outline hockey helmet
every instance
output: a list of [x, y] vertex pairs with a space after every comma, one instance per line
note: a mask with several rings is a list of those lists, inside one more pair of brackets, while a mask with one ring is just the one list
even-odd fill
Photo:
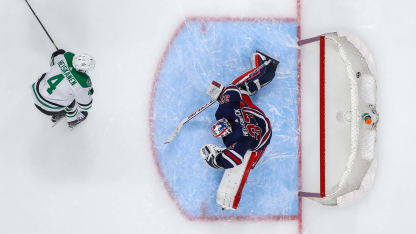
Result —
[[212, 127], [212, 132], [213, 136], [217, 138], [224, 137], [228, 135], [232, 132], [232, 128], [231, 125], [226, 118], [221, 118], [223, 119], [219, 119]]
[[86, 73], [89, 72], [94, 69], [95, 65], [95, 60], [90, 55], [83, 53], [82, 54], [78, 54], [73, 57], [73, 62], [72, 60], [73, 66], [78, 72]]

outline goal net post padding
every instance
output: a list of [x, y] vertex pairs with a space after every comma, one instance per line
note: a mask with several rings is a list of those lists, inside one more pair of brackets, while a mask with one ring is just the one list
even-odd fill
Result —
[[375, 152], [376, 132], [379, 115], [376, 109], [376, 74], [374, 61], [370, 52], [362, 42], [350, 34], [334, 32], [302, 40], [298, 42], [299, 47], [311, 43], [319, 43], [319, 68], [320, 72], [319, 89], [320, 161], [320, 185], [319, 192], [299, 192], [299, 196], [308, 197], [324, 205], [343, 206], [359, 200], [371, 187], [374, 181], [376, 166]]

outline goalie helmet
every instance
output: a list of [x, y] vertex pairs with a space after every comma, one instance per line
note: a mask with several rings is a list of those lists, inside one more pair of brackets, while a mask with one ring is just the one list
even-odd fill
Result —
[[223, 119], [219, 119], [212, 127], [212, 132], [213, 136], [217, 138], [224, 137], [228, 135], [232, 132], [232, 129], [230, 124], [226, 118], [221, 118]]
[[95, 60], [90, 55], [83, 53], [82, 54], [78, 54], [73, 57], [73, 62], [72, 60], [73, 66], [78, 72], [86, 73], [89, 72], [94, 69], [95, 65]]

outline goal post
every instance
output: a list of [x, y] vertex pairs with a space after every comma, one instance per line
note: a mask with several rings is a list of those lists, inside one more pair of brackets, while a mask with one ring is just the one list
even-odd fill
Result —
[[319, 192], [308, 192], [300, 191], [299, 196], [306, 197], [325, 205], [336, 205], [340, 206], [352, 203], [361, 198], [374, 182], [376, 163], [375, 154], [376, 132], [379, 115], [376, 109], [376, 92], [375, 65], [371, 54], [364, 44], [354, 36], [345, 33], [333, 32], [298, 41], [300, 47], [310, 43], [319, 44], [319, 148], [319, 175], [320, 181]]

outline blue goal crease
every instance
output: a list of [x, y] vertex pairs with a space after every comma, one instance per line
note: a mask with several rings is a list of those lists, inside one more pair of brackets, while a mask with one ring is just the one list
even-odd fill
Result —
[[[203, 26], [201, 21], [189, 21], [177, 35], [164, 59], [155, 88], [153, 119], [154, 145], [158, 162], [165, 180], [178, 203], [187, 216], [195, 218], [201, 217], [290, 216], [298, 215], [298, 141], [298, 81], [297, 22], [261, 21], [205, 21]], [[234, 211], [223, 211], [216, 203], [216, 192], [224, 171], [209, 168], [201, 158], [199, 152], [201, 145], [211, 143], [222, 146], [222, 142], [210, 135], [210, 127], [214, 120], [214, 114], [218, 105], [215, 104], [184, 125], [177, 137], [168, 145], [163, 144], [181, 120], [210, 100], [205, 92], [211, 81], [215, 80], [225, 85], [251, 68], [250, 59], [255, 50], [260, 50], [280, 60], [275, 79], [251, 99], [263, 110], [270, 119], [273, 130], [273, 137], [263, 157], [256, 168], [252, 170], [248, 178], [238, 209]]]

